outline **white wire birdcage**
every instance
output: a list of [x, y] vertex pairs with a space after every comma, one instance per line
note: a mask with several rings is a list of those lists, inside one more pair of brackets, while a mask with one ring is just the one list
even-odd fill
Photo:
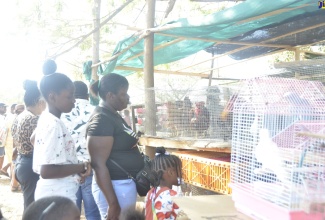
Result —
[[322, 145], [320, 140], [316, 140], [309, 137], [296, 136], [298, 132], [309, 132], [319, 134], [325, 134], [325, 95], [323, 86], [320, 82], [271, 77], [263, 77], [245, 81], [242, 86], [235, 101], [233, 109], [232, 163], [231, 178], [233, 193], [233, 198], [237, 207], [248, 214], [264, 219], [316, 219], [322, 219], [320, 212], [311, 214], [310, 209], [306, 208], [306, 204], [318, 205], [325, 202], [325, 196], [316, 196], [320, 194], [324, 195], [324, 178], [323, 174], [325, 170], [325, 149]]

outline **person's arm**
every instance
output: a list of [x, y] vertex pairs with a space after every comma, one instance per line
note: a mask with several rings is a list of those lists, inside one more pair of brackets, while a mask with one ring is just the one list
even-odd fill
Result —
[[69, 176], [75, 174], [80, 173], [83, 175], [90, 173], [91, 168], [89, 163], [87, 162], [80, 164], [67, 164], [59, 165], [51, 164], [41, 165], [40, 174], [43, 179], [50, 179], [61, 178]]
[[[70, 155], [64, 147], [68, 146], [70, 149], [68, 150], [74, 150], [74, 146], [70, 143], [70, 145], [67, 145], [69, 140], [64, 139], [65, 133], [62, 127], [57, 123], [53, 124], [48, 130], [43, 133], [36, 128], [31, 136], [31, 141], [35, 135], [34, 142], [36, 148], [34, 150], [34, 159], [37, 158], [40, 166], [39, 172], [40, 176], [44, 179], [50, 179], [63, 178], [74, 174], [78, 174], [82, 176], [90, 175], [91, 170], [90, 162], [86, 162], [78, 164], [66, 164], [69, 160]], [[39, 134], [41, 138], [37, 140]], [[40, 141], [41, 145], [38, 145]], [[40, 153], [36, 155], [35, 153]]]
[[34, 146], [35, 138], [35, 130], [34, 130], [30, 138], [30, 141], [33, 146]]
[[14, 146], [13, 150], [12, 159], [13, 161], [16, 160], [16, 159], [18, 155], [17, 147]]
[[109, 171], [106, 165], [106, 162], [111, 152], [114, 140], [113, 136], [87, 136], [87, 142], [88, 148], [91, 160], [91, 164], [94, 170], [96, 181], [98, 185], [103, 193], [106, 199], [109, 206], [107, 217], [107, 219], [114, 220], [118, 220], [119, 216], [121, 210], [113, 187]]

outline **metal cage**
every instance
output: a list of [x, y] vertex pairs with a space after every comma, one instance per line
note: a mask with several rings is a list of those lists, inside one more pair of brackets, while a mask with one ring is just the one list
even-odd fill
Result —
[[[150, 111], [154, 111], [156, 115], [155, 125], [157, 137], [180, 139], [211, 139], [222, 142], [231, 140], [232, 120], [232, 113], [228, 108], [236, 89], [221, 89], [216, 86], [211, 86], [198, 89], [184, 90], [173, 90], [153, 89], [154, 93], [151, 90], [151, 94], [155, 95], [155, 109], [147, 109]], [[137, 123], [137, 129], [145, 133], [146, 135], [146, 129], [144, 128], [145, 114], [146, 109], [142, 106], [138, 106], [135, 110], [135, 114]]]

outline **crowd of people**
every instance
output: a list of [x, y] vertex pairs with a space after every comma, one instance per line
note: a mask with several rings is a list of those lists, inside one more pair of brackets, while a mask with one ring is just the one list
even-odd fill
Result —
[[[11, 191], [22, 191], [24, 205], [23, 220], [48, 219], [80, 219], [81, 210], [83, 206], [86, 219], [93, 220], [142, 219], [176, 219], [180, 209], [171, 199], [178, 193], [172, 189], [172, 185], [180, 185], [182, 176], [181, 167], [181, 161], [176, 155], [171, 155], [162, 147], [156, 149], [156, 155], [152, 162], [151, 172], [154, 177], [151, 188], [146, 197], [144, 210], [136, 211], [137, 193], [136, 184], [132, 178], [120, 170], [116, 163], [134, 177], [144, 166], [144, 161], [137, 144], [138, 140], [137, 134], [131, 129], [128, 111], [124, 111], [124, 118], [118, 113], [127, 108], [130, 98], [128, 94], [129, 82], [124, 76], [112, 73], [106, 75], [91, 85], [90, 90], [93, 96], [100, 98], [100, 104], [94, 108], [89, 102], [89, 93], [87, 85], [81, 81], [72, 81], [66, 74], [58, 73], [55, 61], [47, 60], [42, 67], [44, 75], [37, 86], [37, 81], [27, 80], [23, 84], [25, 91], [23, 104], [12, 105], [9, 113], [5, 103], [0, 103], [0, 174], [11, 178]], [[3, 164], [5, 155], [7, 164]]]

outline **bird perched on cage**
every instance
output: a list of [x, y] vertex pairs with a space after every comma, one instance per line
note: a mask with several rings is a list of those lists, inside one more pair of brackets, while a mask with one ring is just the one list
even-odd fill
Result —
[[262, 164], [262, 167], [254, 170], [255, 175], [256, 174], [260, 174], [273, 173], [277, 176], [277, 179], [284, 183], [286, 183], [290, 180], [290, 176], [285, 170], [285, 164], [283, 159], [281, 158], [280, 151], [277, 145], [271, 138], [267, 129], [260, 129], [259, 134], [259, 141], [258, 145], [256, 145], [254, 152], [254, 153], [256, 160]]
[[196, 101], [195, 106], [192, 112], [191, 126], [191, 130], [196, 132], [196, 136], [204, 134], [203, 135], [205, 136], [208, 129], [210, 125], [210, 115], [208, 110], [205, 106], [205, 102], [201, 101], [202, 102], [197, 102]]

